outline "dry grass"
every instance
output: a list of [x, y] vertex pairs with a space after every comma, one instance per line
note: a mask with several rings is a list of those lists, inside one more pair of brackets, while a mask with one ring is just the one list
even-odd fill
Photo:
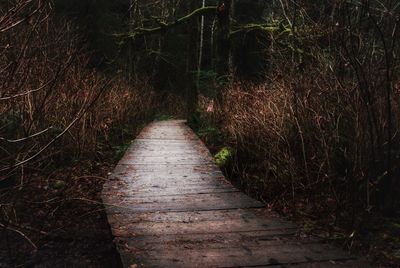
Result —
[[[350, 217], [350, 225], [354, 223], [359, 214], [382, 210], [389, 214], [395, 211], [395, 189], [400, 187], [395, 178], [400, 174], [398, 164], [400, 147], [399, 134], [400, 98], [398, 88], [400, 66], [397, 55], [400, 48], [395, 40], [399, 22], [397, 16], [382, 16], [383, 11], [378, 8], [371, 10], [368, 16], [361, 12], [358, 6], [344, 5], [330, 18], [323, 16], [310, 19], [306, 13], [320, 12], [320, 6], [315, 5], [315, 10], [289, 11], [295, 13], [299, 20], [296, 28], [286, 29], [294, 35], [266, 33], [268, 41], [265, 51], [270, 67], [266, 82], [258, 85], [234, 81], [226, 90], [222, 106], [212, 115], [206, 112], [208, 100], [202, 100], [201, 108], [205, 118], [209, 117], [236, 150], [237, 158], [233, 170], [243, 178], [248, 187], [270, 202], [284, 200], [294, 206], [299, 199], [315, 215], [326, 208], [335, 214], [346, 212], [343, 217]], [[387, 5], [397, 9], [393, 1], [387, 1]], [[369, 8], [367, 4], [361, 3], [364, 8]]]
[[[386, 218], [382, 216], [380, 204], [382, 195], [389, 194], [381, 184], [387, 173], [387, 154], [381, 152], [387, 150], [385, 138], [388, 122], [384, 95], [377, 92], [374, 98], [374, 113], [381, 133], [374, 131], [372, 138], [365, 103], [360, 95], [357, 83], [338, 81], [333, 74], [322, 69], [308, 69], [306, 75], [286, 69], [287, 74], [278, 73], [267, 83], [260, 85], [254, 85], [244, 82], [231, 84], [225, 93], [222, 107], [217, 107], [214, 112], [210, 111], [210, 100], [204, 97], [200, 98], [200, 107], [204, 124], [210, 129], [218, 128], [223, 139], [219, 146], [228, 146], [234, 149], [234, 157], [226, 169], [227, 175], [247, 192], [264, 201], [272, 208], [300, 220], [303, 226], [325, 239], [332, 239], [347, 248], [370, 257], [371, 261], [389, 266], [399, 264], [396, 255], [398, 242], [396, 230], [392, 229], [397, 218]], [[396, 152], [398, 144], [399, 119], [399, 91], [394, 91], [392, 98], [392, 114], [395, 118], [393, 126], [392, 152]], [[398, 158], [394, 157], [392, 174], [398, 174]]]
[[[76, 31], [73, 24], [66, 22], [54, 21], [52, 6], [48, 1], [33, 0], [35, 1], [8, 1], [9, 10], [0, 10], [0, 227], [0, 237], [4, 238], [0, 244], [0, 250], [3, 254], [0, 262], [9, 261], [14, 265], [31, 257], [34, 249], [46, 248], [46, 244], [50, 238], [43, 234], [44, 229], [48, 234], [72, 225], [83, 229], [87, 225], [96, 228], [106, 223], [99, 200], [99, 194], [107, 172], [111, 168], [115, 152], [124, 149], [121, 143], [129, 141], [144, 121], [152, 117], [156, 106], [156, 97], [146, 80], [128, 84], [121, 76], [102, 73], [92, 67], [90, 63], [90, 55], [82, 46], [83, 41]], [[94, 207], [84, 202], [75, 202], [73, 206], [67, 205], [74, 196], [80, 198], [93, 199]], [[104, 243], [112, 244], [111, 236], [105, 236]], [[20, 253], [27, 258], [18, 260]], [[65, 247], [67, 243], [59, 242], [61, 247]], [[82, 218], [92, 223], [85, 224]]]
[[[239, 174], [247, 188], [257, 193], [259, 197], [271, 202], [283, 203], [303, 206], [300, 210], [307, 208], [304, 212], [317, 215], [322, 212], [330, 214], [346, 212], [342, 215], [356, 217], [352, 209], [361, 208], [360, 212], [373, 208], [379, 190], [379, 178], [384, 171], [384, 158], [376, 159], [372, 169], [373, 157], [371, 153], [379, 139], [374, 137], [375, 144], [371, 144], [366, 113], [355, 83], [339, 83], [330, 73], [308, 71], [308, 75], [276, 75], [271, 82], [261, 85], [251, 85], [247, 83], [233, 83], [226, 91], [223, 104], [211, 117], [215, 124], [220, 124], [220, 128], [230, 144], [237, 151], [233, 172]], [[376, 112], [380, 128], [384, 129], [387, 122], [383, 103]], [[203, 98], [201, 107], [205, 116], [210, 117], [206, 111], [208, 100]], [[394, 101], [393, 114], [399, 115], [399, 106]], [[399, 127], [396, 122], [393, 132], [397, 133]], [[380, 103], [385, 101], [377, 97], [375, 102]], [[397, 94], [393, 99], [399, 99]]]
[[[37, 169], [55, 156], [79, 157], [83, 154], [98, 152], [99, 143], [107, 142], [115, 130], [125, 124], [138, 125], [152, 114], [156, 102], [150, 86], [145, 81], [127, 85], [122, 77], [113, 75], [112, 79], [90, 67], [89, 61], [90, 55], [81, 48], [81, 38], [77, 35], [73, 24], [66, 22], [53, 22], [52, 5], [39, 1], [22, 1], [1, 14], [1, 30], [6, 29], [0, 38], [0, 112], [0, 158], [1, 180], [19, 173], [24, 169], [32, 167]], [[32, 14], [27, 21], [22, 20], [26, 14]]]

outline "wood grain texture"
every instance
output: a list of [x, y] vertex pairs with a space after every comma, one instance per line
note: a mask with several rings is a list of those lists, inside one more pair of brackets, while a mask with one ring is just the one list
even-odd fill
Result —
[[224, 177], [205, 146], [182, 120], [169, 120], [150, 124], [143, 130], [127, 151], [104, 186], [102, 196], [107, 212], [109, 223], [114, 234], [124, 267], [352, 267], [369, 267], [367, 264], [332, 246], [321, 243], [312, 238], [304, 236], [294, 224], [281, 218], [266, 208], [264, 204], [249, 197], [232, 186]]

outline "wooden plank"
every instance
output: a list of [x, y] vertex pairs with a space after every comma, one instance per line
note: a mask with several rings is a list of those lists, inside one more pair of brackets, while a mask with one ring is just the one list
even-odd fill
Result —
[[109, 177], [111, 181], [104, 185], [103, 191], [103, 195], [113, 195], [117, 192], [123, 195], [131, 195], [134, 193], [151, 192], [158, 191], [158, 195], [169, 195], [172, 190], [175, 194], [190, 193], [196, 193], [195, 189], [198, 189], [198, 193], [213, 192], [205, 189], [215, 188], [217, 192], [221, 189], [226, 189], [228, 192], [234, 190], [234, 187], [225, 179], [220, 171], [212, 171], [209, 173], [197, 170], [196, 172], [191, 168], [186, 170], [174, 169], [174, 171], [162, 172], [159, 169], [157, 173], [152, 170], [142, 170], [132, 169], [131, 166], [120, 165]]
[[159, 236], [163, 235], [202, 234], [216, 234], [237, 232], [241, 233], [246, 232], [276, 231], [287, 233], [289, 229], [297, 229], [294, 224], [272, 215], [270, 217], [260, 216], [265, 213], [265, 209], [237, 209], [233, 210], [220, 210], [158, 213], [114, 214], [110, 216], [109, 221], [114, 228], [116, 237], [128, 237], [133, 234], [136, 236]]
[[[347, 259], [343, 259], [345, 260], [334, 260], [315, 262], [311, 262], [296, 264], [285, 265], [285, 266], [280, 265], [279, 267], [294, 268], [360, 268], [371, 267], [369, 263], [363, 260]], [[269, 268], [272, 266], [268, 266]]]
[[[199, 178], [187, 178], [186, 180], [183, 178], [175, 180], [163, 180], [159, 177], [150, 177], [147, 179], [141, 179], [129, 178], [119, 181], [114, 181], [107, 184], [104, 188], [104, 195], [113, 195], [118, 192], [124, 195], [134, 195], [135, 193], [146, 192], [150, 192], [157, 191], [161, 195], [170, 195], [166, 192], [176, 189], [172, 194], [182, 194], [185, 189], [196, 189], [199, 191], [196, 193], [206, 193], [205, 189], [215, 188], [218, 189], [225, 189], [228, 191], [232, 191], [236, 189], [234, 187], [221, 180], [208, 180], [206, 179], [202, 180]], [[124, 186], [126, 188], [119, 189]]]
[[191, 194], [171, 196], [162, 196], [140, 197], [137, 198], [133, 197], [120, 197], [116, 203], [113, 196], [104, 195], [103, 200], [107, 206], [113, 204], [113, 209], [117, 212], [123, 211], [138, 212], [176, 211], [195, 211], [232, 209], [241, 208], [256, 208], [265, 207], [265, 205], [249, 197], [244, 195], [240, 192], [229, 192], [225, 193], [221, 193]]
[[181, 165], [197, 165], [208, 164], [210, 160], [209, 157], [197, 155], [192, 156], [188, 155], [184, 156], [151, 156], [153, 157], [148, 156], [144, 157], [142, 156], [130, 155], [132, 156], [127, 156], [120, 160], [120, 164], [131, 165], [161, 165], [174, 164], [178, 163]]
[[155, 139], [148, 137], [149, 138], [135, 139], [132, 145], [135, 147], [135, 146], [139, 146], [139, 148], [143, 148], [140, 146], [147, 147], [152, 147], [156, 145], [161, 146], [172, 147], [174, 146], [178, 148], [180, 147], [189, 148], [193, 148], [192, 146], [196, 147], [195, 148], [199, 147], [200, 148], [202, 144], [203, 143], [199, 140], [195, 140], [177, 139], [178, 140], [170, 139], [165, 139], [159, 138]]
[[139, 174], [146, 171], [154, 174], [158, 172], [163, 172], [165, 174], [182, 174], [189, 175], [190, 173], [199, 174], [206, 174], [216, 172], [220, 172], [214, 164], [210, 164], [202, 163], [198, 164], [190, 163], [159, 164], [155, 163], [151, 164], [127, 164], [121, 163], [120, 166], [126, 165], [130, 166], [134, 174]]
[[180, 186], [179, 191], [174, 187], [168, 187], [162, 188], [162, 193], [159, 192], [161, 187], [157, 186], [153, 186], [149, 188], [145, 188], [138, 190], [132, 190], [126, 189], [122, 191], [116, 190], [112, 191], [112, 190], [106, 191], [108, 192], [103, 195], [106, 196], [123, 197], [132, 196], [146, 198], [144, 197], [163, 196], [171, 196], [193, 194], [202, 194], [219, 193], [236, 192], [240, 192], [233, 187], [227, 186], [228, 187], [220, 186], [214, 186], [210, 185], [208, 188], [206, 185], [191, 185], [187, 186]]
[[241, 267], [246, 266], [279, 265], [310, 263], [325, 261], [329, 261], [337, 259], [344, 260], [353, 259], [341, 251], [331, 246], [319, 243], [297, 243], [265, 242], [262, 246], [250, 247], [242, 246], [241, 244], [223, 248], [189, 248], [183, 249], [167, 248], [156, 250], [145, 251], [132, 247], [127, 246], [127, 251], [134, 255], [135, 261], [139, 266], [150, 267]]
[[[269, 222], [275, 222], [279, 224], [284, 223], [291, 223], [283, 219], [279, 216], [265, 208], [253, 208], [251, 209], [240, 209], [218, 210], [183, 212], [165, 212], [155, 213], [153, 212], [132, 214], [132, 220], [136, 219], [135, 222], [152, 222], [171, 223], [173, 224], [181, 222], [186, 223], [200, 222], [211, 221], [225, 221], [235, 219], [240, 219], [244, 221], [244, 223], [248, 223], [253, 220], [260, 222], [263, 225]], [[293, 223], [290, 224], [294, 225]]]
[[[166, 157], [171, 156], [175, 157], [191, 155], [196, 155], [199, 153], [198, 151], [193, 149], [194, 148], [188, 149], [181, 149], [171, 148], [167, 149], [167, 148], [164, 150], [158, 150], [152, 151], [148, 150], [142, 151], [132, 151], [135, 156], [140, 157]], [[210, 161], [212, 157], [208, 152], [204, 152], [204, 154], [211, 156]], [[128, 149], [127, 153], [132, 150]]]
[[308, 240], [297, 240], [295, 229], [272, 229], [259, 231], [227, 232], [213, 233], [215, 234], [204, 233], [164, 235], [155, 235], [151, 236], [147, 235], [135, 235], [135, 240], [127, 239], [123, 237], [118, 238], [120, 242], [124, 243], [124, 239], [126, 239], [126, 245], [137, 250], [144, 251], [160, 251], [166, 249], [180, 250], [191, 249], [229, 249], [234, 248], [267, 247], [271, 246], [278, 247], [283, 245], [281, 244], [302, 244], [306, 245], [312, 243], [316, 243]]
[[210, 173], [210, 178], [205, 174], [199, 173], [195, 174], [188, 172], [184, 168], [180, 169], [175, 169], [174, 172], [166, 172], [160, 168], [156, 168], [148, 167], [144, 169], [135, 169], [135, 173], [131, 174], [123, 172], [110, 174], [108, 178], [110, 183], [119, 182], [139, 183], [143, 183], [147, 182], [150, 183], [155, 181], [162, 183], [174, 183], [175, 180], [178, 180], [183, 183], [188, 182], [209, 182], [213, 180], [225, 181], [219, 172]]
[[169, 153], [171, 152], [183, 154], [186, 152], [186, 153], [191, 154], [196, 153], [193, 151], [197, 151], [197, 153], [206, 154], [208, 154], [208, 152], [203, 150], [204, 149], [201, 144], [192, 144], [194, 145], [186, 144], [181, 144], [161, 143], [163, 144], [155, 143], [151, 144], [147, 143], [143, 144], [138, 144], [140, 143], [136, 142], [131, 145], [131, 147], [128, 152], [133, 152], [137, 151], [141, 154], [143, 154], [155, 156], [159, 154], [160, 153]]
[[185, 128], [167, 128], [164, 126], [158, 126], [154, 123], [153, 125], [146, 128], [138, 135], [137, 139], [161, 139], [168, 140], [172, 139], [179, 140], [198, 140], [198, 139], [194, 133], [189, 129]]
[[[210, 181], [214, 180], [223, 181], [227, 182], [223, 176], [221, 172], [212, 170], [208, 171], [194, 171], [192, 167], [185, 166], [177, 169], [174, 165], [164, 166], [148, 166], [144, 168], [138, 168], [136, 167], [132, 170], [128, 165], [126, 168], [122, 168], [122, 164], [119, 169], [120, 172], [116, 172], [112, 173], [109, 177], [110, 181], [125, 181], [134, 182], [155, 181], [167, 181], [172, 183], [175, 180], [179, 180], [183, 182], [188, 181]], [[172, 170], [167, 170], [170, 168], [175, 168]], [[128, 173], [132, 171], [134, 173]]]

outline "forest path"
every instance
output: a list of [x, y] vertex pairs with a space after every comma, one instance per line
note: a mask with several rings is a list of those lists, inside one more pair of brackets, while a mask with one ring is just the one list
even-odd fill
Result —
[[102, 197], [107, 211], [108, 219], [115, 237], [124, 267], [286, 267], [366, 267], [365, 263], [360, 262], [337, 248], [303, 236], [295, 225], [278, 217], [273, 213], [266, 209], [264, 204], [249, 197], [232, 186], [223, 176], [206, 147], [182, 120], [169, 120], [152, 123], [145, 128], [125, 154], [104, 186]]

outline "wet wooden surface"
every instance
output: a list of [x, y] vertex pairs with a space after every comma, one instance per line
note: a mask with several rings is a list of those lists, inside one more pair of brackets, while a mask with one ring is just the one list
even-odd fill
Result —
[[367, 267], [367, 265], [331, 245], [324, 244], [303, 235], [294, 224], [280, 218], [265, 208], [265, 205], [245, 195], [231, 185], [216, 166], [212, 157], [206, 147], [181, 120], [169, 120], [150, 124], [144, 129], [125, 154], [104, 186], [102, 197], [106, 208], [109, 222], [117, 243], [124, 267]]

